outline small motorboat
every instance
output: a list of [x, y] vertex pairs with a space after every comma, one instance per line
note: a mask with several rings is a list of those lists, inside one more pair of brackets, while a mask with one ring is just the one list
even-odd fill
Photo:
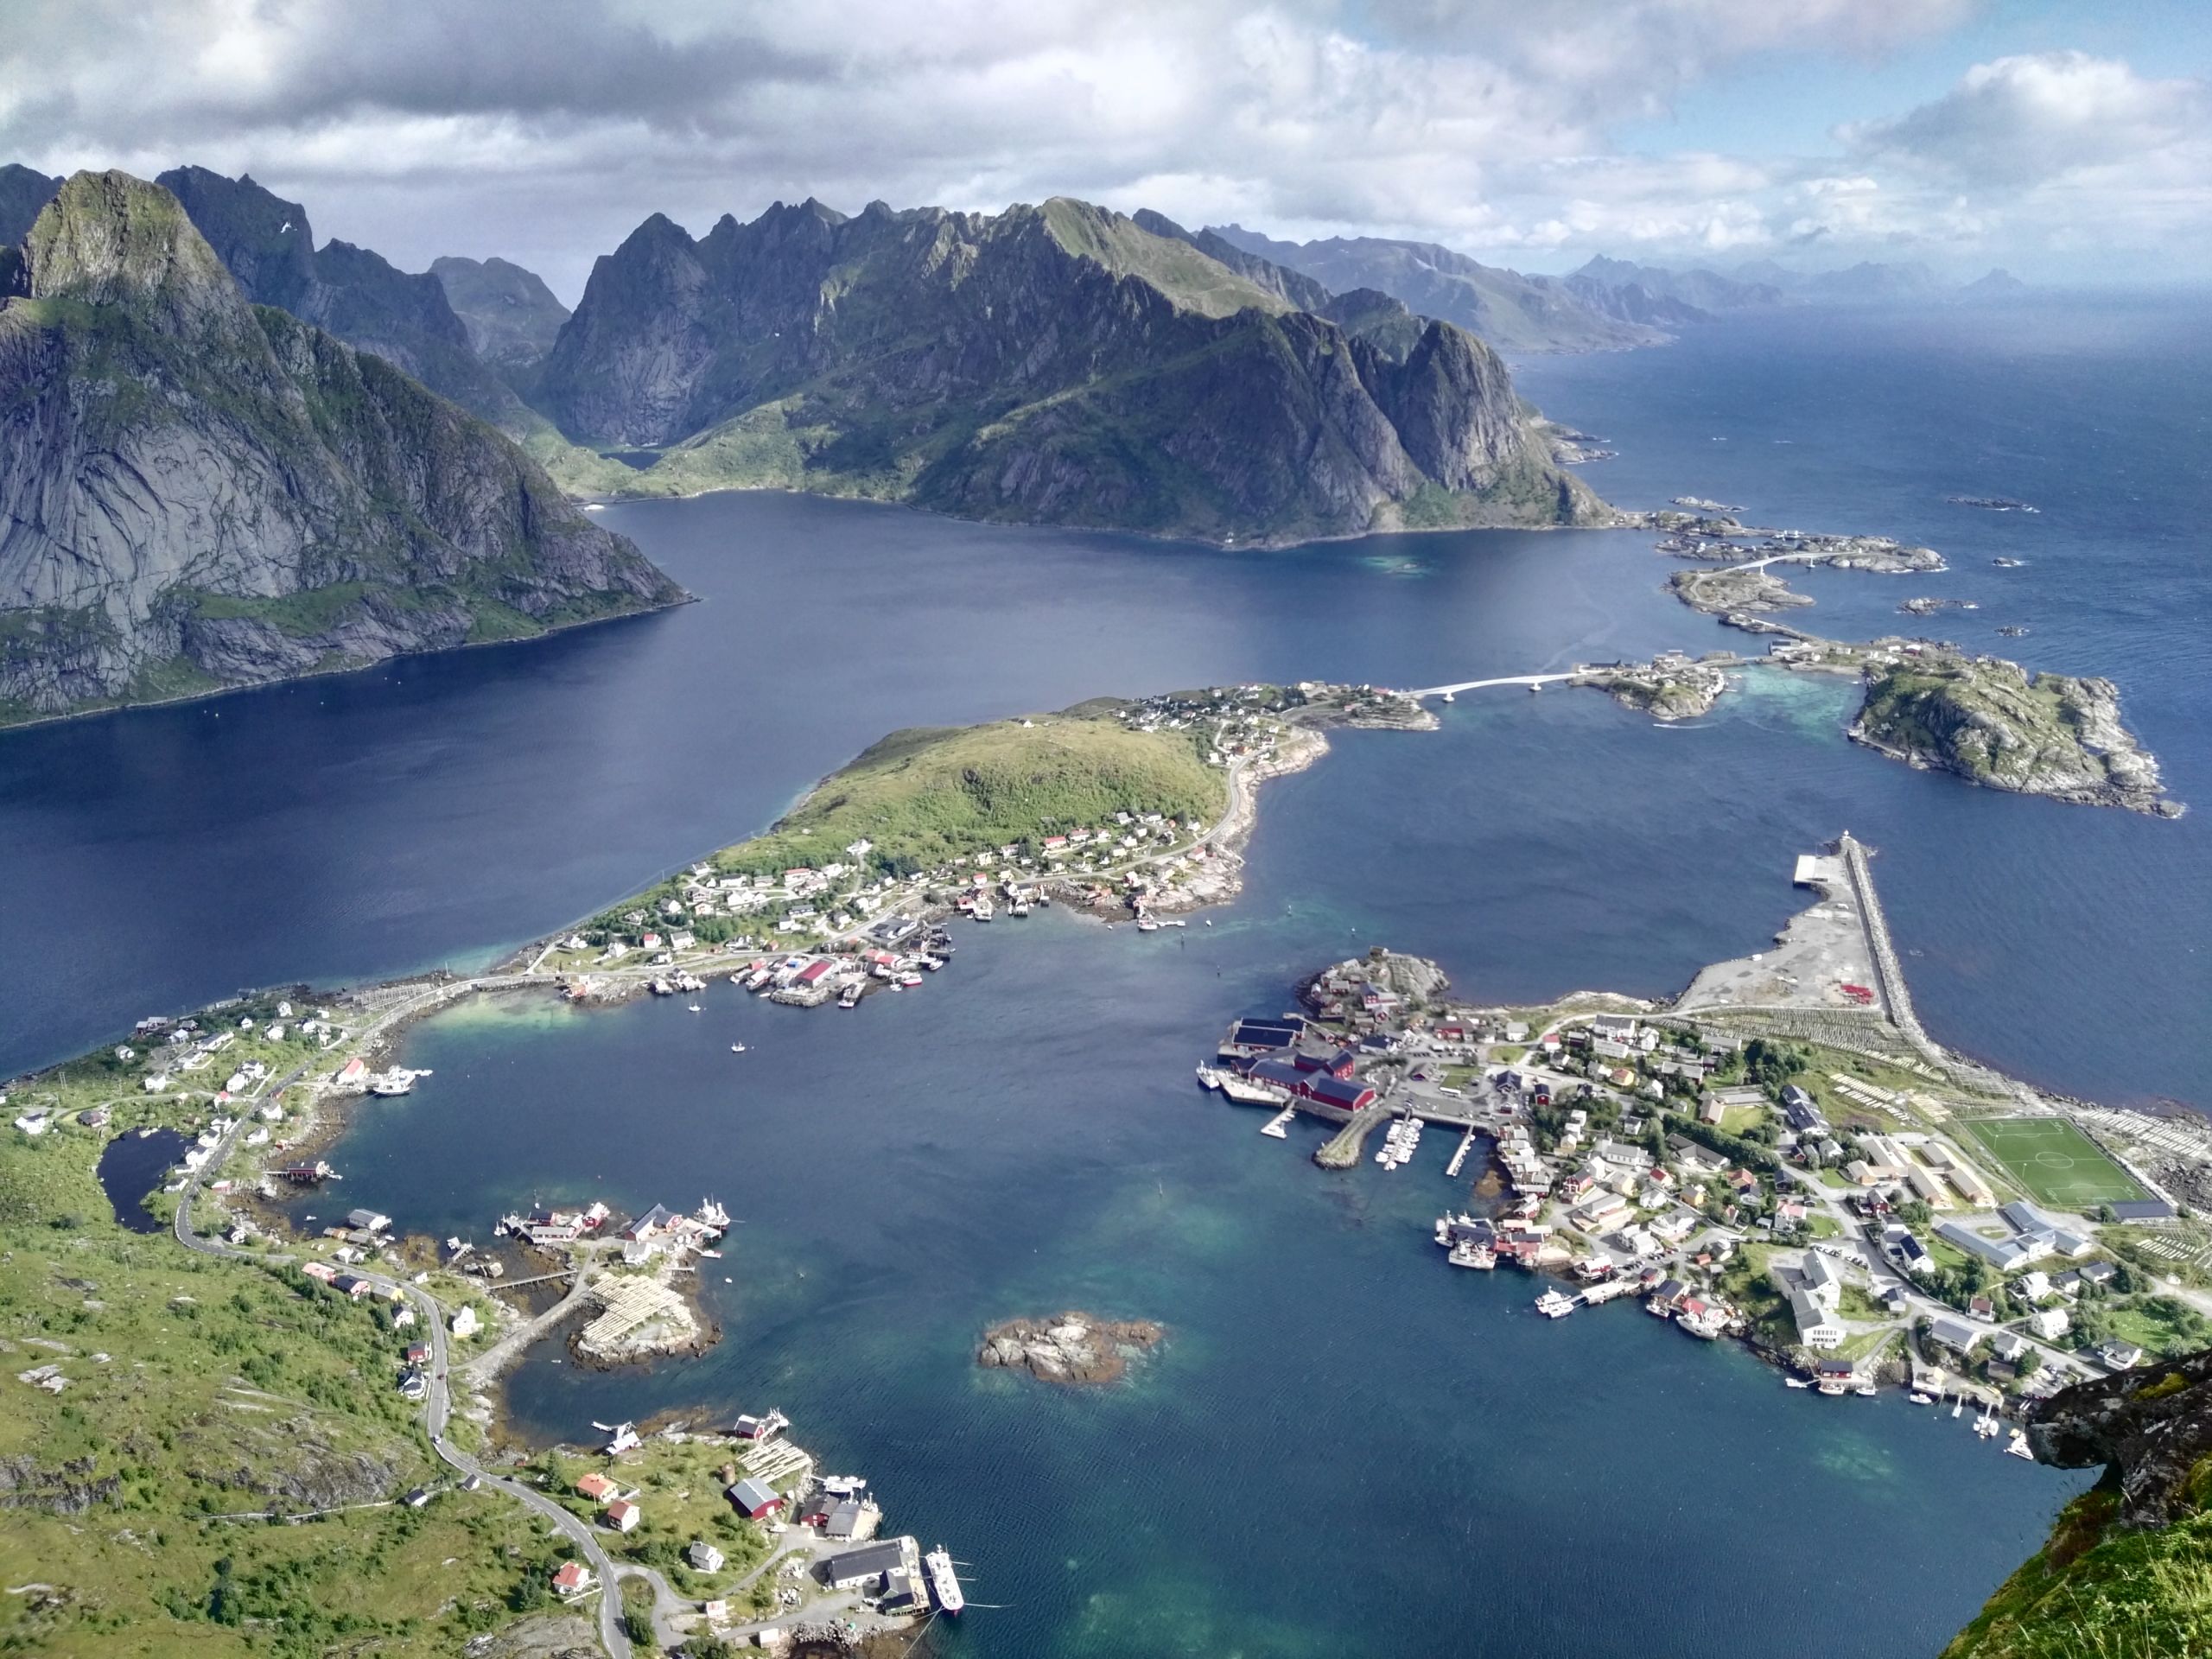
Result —
[[747, 1046], [741, 1042], [731, 1044], [731, 1052], [741, 1054], [747, 1052]]
[[696, 1002], [688, 1005], [688, 1011], [696, 1014], [702, 1012], [702, 1006]]

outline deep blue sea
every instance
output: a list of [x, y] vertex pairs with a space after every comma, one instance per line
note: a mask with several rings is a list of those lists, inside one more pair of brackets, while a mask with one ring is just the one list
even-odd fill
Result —
[[[1884, 1655], [1934, 1651], [2037, 1541], [2075, 1478], [2025, 1466], [1901, 1402], [1808, 1399], [1748, 1360], [1620, 1306], [1541, 1322], [1522, 1279], [1446, 1271], [1426, 1227], [1451, 1198], [1437, 1144], [1411, 1169], [1328, 1176], [1189, 1080], [1227, 1017], [1281, 1007], [1303, 972], [1376, 942], [1437, 956], [1470, 996], [1517, 1001], [1588, 986], [1667, 995], [1705, 961], [1758, 947], [1793, 909], [1789, 859], [1845, 826], [1868, 841], [1925, 1021], [1939, 1038], [2052, 1086], [2112, 1101], [2212, 1100], [2208, 618], [2212, 331], [2202, 301], [2049, 301], [1993, 309], [1745, 318], [1657, 351], [1521, 365], [1532, 399], [1622, 450], [1586, 476], [1624, 505], [1689, 493], [1743, 505], [1751, 522], [1893, 534], [1943, 550], [1952, 572], [1905, 579], [1815, 572], [1805, 625], [1847, 638], [1904, 627], [1897, 601], [1922, 591], [1978, 601], [1935, 626], [2041, 667], [2110, 674], [2190, 816], [2177, 823], [1976, 791], [1847, 745], [1848, 688], [1766, 676], [1689, 729], [1664, 730], [1590, 693], [1471, 695], [1434, 734], [1344, 733], [1321, 766], [1267, 787], [1243, 899], [1202, 925], [1144, 937], [1051, 916], [969, 930], [949, 972], [851, 1014], [772, 1011], [717, 986], [701, 1017], [665, 1004], [575, 1014], [541, 1003], [470, 1007], [417, 1030], [410, 1052], [436, 1073], [407, 1100], [370, 1107], [337, 1153], [348, 1194], [420, 1230], [484, 1232], [502, 1207], [537, 1196], [690, 1203], [712, 1190], [741, 1217], [715, 1297], [723, 1344], [641, 1378], [575, 1376], [543, 1355], [514, 1378], [517, 1421], [546, 1436], [658, 1408], [783, 1406], [821, 1455], [880, 1482], [897, 1526], [950, 1541], [979, 1580], [960, 1652], [1007, 1656], [1477, 1653]], [[1112, 536], [980, 527], [850, 504], [741, 494], [608, 512], [702, 602], [537, 644], [407, 660], [365, 673], [0, 736], [0, 1071], [39, 1063], [245, 984], [352, 979], [486, 959], [749, 830], [881, 732], [1223, 680], [1321, 677], [1414, 685], [1740, 639], [1664, 595], [1669, 563], [1634, 533], [1442, 534], [1234, 554]], [[984, 1323], [1071, 1305], [1166, 1320], [1172, 1340], [1125, 1390], [1065, 1395], [971, 1367]], [[2044, 511], [2000, 516], [1948, 505], [1949, 493], [2018, 496]]]

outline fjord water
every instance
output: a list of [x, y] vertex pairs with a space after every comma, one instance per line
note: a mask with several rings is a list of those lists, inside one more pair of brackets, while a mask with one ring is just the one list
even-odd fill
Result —
[[[1540, 1322], [1526, 1281], [1447, 1271], [1425, 1230], [1450, 1198], [1433, 1140], [1413, 1169], [1329, 1176], [1192, 1086], [1188, 1071], [1231, 1014], [1281, 1008], [1304, 971], [1381, 941], [1439, 957], [1471, 997], [1524, 1000], [1590, 985], [1663, 995], [1705, 960], [1758, 948], [1793, 908], [1789, 858], [1845, 825], [1868, 840], [1927, 1024], [1942, 1039], [2085, 1096], [2212, 1099], [2202, 936], [2212, 906], [2202, 811], [2176, 823], [1978, 791], [1849, 747], [1847, 687], [1764, 677], [1692, 728], [1663, 731], [1588, 692], [1471, 696], [1432, 734], [1344, 733], [1321, 766], [1268, 786], [1243, 899], [1204, 925], [1146, 937], [1052, 917], [966, 930], [950, 971], [851, 1014], [772, 1011], [716, 986], [698, 1017], [664, 1003], [579, 1014], [540, 1002], [470, 1007], [417, 1030], [409, 1057], [436, 1071], [409, 1100], [369, 1107], [337, 1153], [348, 1194], [426, 1232], [474, 1231], [532, 1196], [690, 1203], [711, 1190], [742, 1218], [710, 1295], [725, 1340], [703, 1359], [607, 1378], [533, 1357], [511, 1390], [526, 1431], [577, 1438], [593, 1418], [780, 1403], [823, 1458], [880, 1481], [893, 1517], [978, 1564], [965, 1651], [1003, 1655], [1462, 1651], [1872, 1654], [1934, 1650], [2037, 1541], [2074, 1478], [2025, 1466], [1899, 1401], [1808, 1400], [1747, 1360], [1620, 1307]], [[255, 982], [361, 976], [486, 957], [753, 828], [881, 731], [1198, 683], [1319, 676], [1413, 685], [1742, 639], [1675, 605], [1647, 537], [1620, 534], [1399, 537], [1276, 554], [1220, 553], [1116, 537], [980, 528], [864, 506], [739, 495], [610, 512], [702, 603], [550, 641], [0, 737], [0, 930], [34, 946], [7, 957], [3, 1069], [72, 1052], [146, 1013]], [[1625, 505], [1691, 493], [1743, 504], [1751, 521], [1892, 533], [1945, 550], [1952, 574], [1899, 581], [1816, 573], [1807, 625], [1849, 638], [1891, 629], [1908, 592], [1974, 598], [1983, 608], [1913, 625], [2063, 670], [2111, 673], [2181, 799], [2212, 801], [2202, 524], [2212, 352], [2201, 306], [2116, 308], [2098, 325], [2057, 304], [1982, 314], [1745, 319], [1664, 351], [1527, 365], [1535, 399], [1623, 448], [1589, 478]], [[1063, 1395], [971, 1368], [973, 1336], [989, 1319], [1067, 1306], [1164, 1319], [1174, 1336], [1124, 1391]], [[1947, 493], [2019, 496], [2044, 512], [1995, 516], [1945, 504]]]

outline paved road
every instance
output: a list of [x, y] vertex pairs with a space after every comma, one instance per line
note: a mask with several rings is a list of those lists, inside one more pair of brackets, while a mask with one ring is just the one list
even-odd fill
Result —
[[[449, 1363], [444, 1309], [423, 1288], [363, 1270], [359, 1275], [384, 1291], [404, 1294], [428, 1326], [433, 1354], [424, 1406], [426, 1428], [437, 1457], [465, 1478], [470, 1476], [518, 1500], [551, 1522], [575, 1545], [602, 1583], [598, 1617], [601, 1640], [613, 1659], [630, 1659], [633, 1649], [621, 1625], [619, 1571], [589, 1526], [540, 1491], [483, 1468], [474, 1459], [448, 1443], [444, 1434], [452, 1412], [447, 1379]], [[288, 1263], [296, 1258], [287, 1254], [249, 1253], [197, 1234], [191, 1219], [192, 1206], [203, 1184], [227, 1160], [252, 1117], [246, 1112], [225, 1136], [200, 1169], [188, 1175], [175, 1212], [175, 1232], [179, 1243], [196, 1253], [267, 1265]], [[682, 1605], [660, 1575], [645, 1568], [622, 1569], [644, 1576], [655, 1590], [657, 1625], [662, 1623], [664, 1607]], [[298, 1077], [304, 1065], [266, 1093], [269, 1098]], [[675, 1640], [674, 1631], [662, 1629], [664, 1644]]]

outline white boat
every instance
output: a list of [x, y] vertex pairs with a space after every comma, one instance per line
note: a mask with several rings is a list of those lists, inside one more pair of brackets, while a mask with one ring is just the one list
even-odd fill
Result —
[[1879, 1390], [1872, 1382], [1861, 1382], [1855, 1385], [1854, 1392], [1861, 1397], [1875, 1397]]
[[1784, 1380], [1786, 1387], [1795, 1389], [1808, 1389], [1811, 1385], [1808, 1380], [1794, 1376], [1785, 1376]]
[[1554, 1287], [1548, 1289], [1534, 1304], [1538, 1311], [1553, 1319], [1563, 1318], [1573, 1312], [1576, 1305], [1574, 1300], [1562, 1294]]
[[923, 975], [918, 971], [910, 969], [899, 976], [898, 983], [903, 988], [919, 988], [924, 982]]
[[1159, 931], [1160, 925], [1157, 920], [1147, 915], [1140, 917], [1136, 924], [1137, 929], [1141, 932], [1148, 932]]
[[731, 1052], [741, 1054], [747, 1052], [747, 1046], [740, 1042], [731, 1044]]
[[2010, 1440], [2005, 1448], [2008, 1454], [2030, 1461], [2034, 1461], [2034, 1453], [2030, 1446], [2024, 1431], [2016, 1428], [2012, 1433]]
[[1196, 1078], [1201, 1087], [1209, 1090], [1218, 1090], [1221, 1085], [1220, 1077], [1213, 1069], [1201, 1064], [1195, 1068]]
[[1933, 1396], [1916, 1389], [1909, 1396], [1911, 1403], [1922, 1406], [1928, 1406], [1935, 1403]]
[[948, 1551], [940, 1546], [926, 1554], [924, 1559], [932, 1595], [942, 1612], [957, 1616], [964, 1606], [964, 1598]]
[[688, 1011], [696, 1014], [702, 1012], [702, 1006], [695, 1001], [688, 1006]]
[[1262, 1135], [1270, 1138], [1287, 1139], [1287, 1128], [1279, 1118], [1268, 1122], [1260, 1131]]

